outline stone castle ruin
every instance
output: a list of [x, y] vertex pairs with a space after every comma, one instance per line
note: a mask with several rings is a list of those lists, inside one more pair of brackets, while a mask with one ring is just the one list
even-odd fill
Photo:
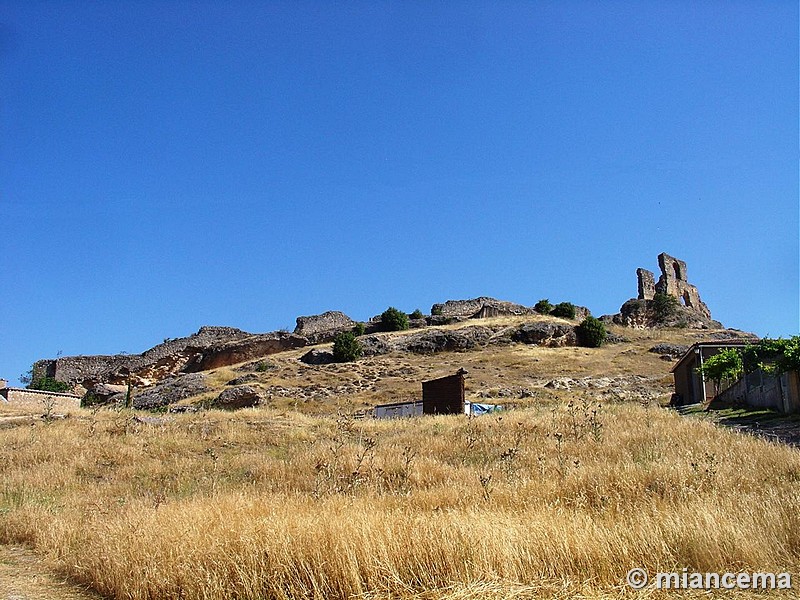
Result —
[[[657, 256], [661, 274], [657, 281], [653, 272], [642, 268], [637, 269], [638, 297], [629, 300], [623, 304], [618, 314], [601, 317], [607, 322], [634, 328], [667, 327], [683, 327], [701, 329], [712, 329], [723, 328], [722, 324], [712, 319], [710, 309], [701, 299], [697, 288], [688, 281], [686, 262], [662, 252]], [[674, 309], [663, 312], [663, 306], [660, 310], [655, 298], [658, 295], [674, 298], [676, 302]]]
[[658, 256], [658, 263], [662, 274], [656, 283], [653, 272], [642, 268], [637, 269], [638, 289], [638, 300], [653, 300], [656, 293], [674, 297], [684, 306], [697, 312], [710, 319], [712, 315], [706, 304], [701, 300], [696, 287], [688, 282], [686, 262], [661, 252]]

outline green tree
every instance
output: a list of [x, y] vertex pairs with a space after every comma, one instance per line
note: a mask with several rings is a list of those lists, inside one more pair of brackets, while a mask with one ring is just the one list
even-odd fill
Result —
[[769, 373], [778, 374], [789, 371], [800, 371], [800, 336], [794, 336], [788, 339], [779, 338], [775, 339], [764, 338], [756, 344], [745, 347], [743, 354], [745, 371], [751, 372], [757, 369], [761, 369]]
[[538, 313], [543, 315], [547, 315], [551, 313], [553, 309], [553, 305], [549, 301], [549, 299], [541, 299], [535, 304], [534, 309]]
[[48, 376], [42, 376], [31, 381], [31, 383], [26, 387], [29, 389], [62, 393], [71, 390], [70, 385], [64, 382], [56, 380], [55, 378]]
[[723, 380], [735, 380], [741, 377], [744, 373], [742, 355], [738, 349], [732, 348], [727, 348], [710, 357], [703, 362], [702, 366], [697, 369], [700, 374], [714, 382], [715, 394], [718, 394]]
[[601, 346], [605, 341], [607, 334], [606, 328], [602, 321], [594, 317], [589, 316], [578, 326], [577, 331], [579, 341], [582, 346], [595, 348]]
[[336, 335], [333, 342], [333, 357], [336, 362], [351, 362], [357, 360], [363, 353], [363, 347], [359, 340], [357, 340], [354, 332], [350, 331], [345, 331]]
[[407, 314], [394, 307], [390, 307], [381, 314], [381, 321], [383, 325], [383, 329], [387, 331], [397, 331], [409, 329], [409, 319]]
[[424, 319], [424, 315], [420, 309], [417, 309], [408, 316], [412, 319]]
[[653, 296], [652, 305], [653, 311], [657, 322], [662, 323], [676, 315], [679, 305], [678, 300], [673, 296], [661, 293], [657, 293]]
[[356, 337], [361, 336], [365, 334], [366, 330], [364, 323], [358, 322], [353, 328], [353, 332]]
[[566, 319], [575, 319], [576, 314], [575, 307], [572, 303], [568, 302], [561, 302], [554, 306], [550, 314], [553, 316]]

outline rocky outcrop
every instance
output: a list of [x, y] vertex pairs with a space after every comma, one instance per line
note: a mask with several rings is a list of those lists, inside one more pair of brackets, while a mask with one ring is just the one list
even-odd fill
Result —
[[395, 348], [390, 337], [385, 335], [368, 335], [358, 338], [363, 350], [362, 355], [366, 357], [387, 354], [395, 350]]
[[91, 390], [85, 394], [81, 404], [86, 406], [112, 404], [123, 405], [127, 397], [128, 387], [123, 385], [117, 385], [100, 383]]
[[277, 332], [273, 333], [252, 335], [248, 337], [219, 343], [202, 348], [187, 347], [188, 351], [195, 351], [194, 357], [184, 366], [184, 372], [195, 372], [209, 370], [240, 363], [276, 353], [305, 346], [308, 342], [304, 337], [284, 332]]
[[564, 323], [549, 321], [539, 321], [530, 323], [523, 324], [511, 334], [511, 341], [534, 345], [552, 347], [575, 346], [577, 343], [576, 331], [574, 326]]
[[243, 385], [226, 389], [219, 395], [213, 403], [213, 407], [223, 409], [232, 410], [256, 406], [261, 403], [265, 396], [259, 389], [253, 386]]
[[397, 349], [418, 354], [431, 354], [446, 351], [465, 351], [485, 344], [494, 332], [486, 327], [475, 326], [452, 330], [435, 329], [403, 337], [397, 344]]
[[449, 300], [443, 303], [434, 304], [431, 309], [431, 315], [449, 317], [484, 318], [502, 316], [513, 316], [535, 314], [533, 309], [522, 305], [489, 297], [480, 297], [475, 299], [463, 300]]
[[132, 406], [136, 409], [151, 410], [163, 407], [193, 396], [209, 391], [203, 375], [199, 373], [193, 373], [168, 377], [154, 386], [134, 393], [132, 400]]
[[659, 354], [662, 359], [668, 360], [672, 360], [680, 358], [687, 352], [689, 347], [685, 345], [681, 345], [666, 343], [660, 343], [650, 348], [648, 352]]
[[659, 307], [655, 300], [637, 299], [630, 299], [623, 304], [618, 315], [605, 315], [600, 319], [609, 324], [614, 324], [637, 329], [652, 328], [667, 328], [671, 327], [697, 329], [720, 329], [725, 328], [721, 323], [705, 316], [690, 308], [676, 304], [667, 310]]
[[301, 362], [311, 365], [329, 364], [334, 362], [334, 357], [332, 352], [318, 349], [312, 349], [299, 358]]
[[[528, 322], [514, 327], [498, 326], [467, 326], [456, 329], [430, 329], [398, 335], [378, 334], [362, 336], [359, 340], [363, 349], [363, 356], [367, 357], [387, 354], [393, 352], [408, 352], [416, 354], [433, 354], [449, 351], [464, 351], [484, 346], [517, 343], [532, 344], [551, 347], [573, 346], [578, 343], [574, 325], [556, 320]], [[309, 362], [317, 359], [311, 352], [300, 359], [309, 364], [324, 364]]]
[[131, 385], [135, 387], [146, 387], [180, 373], [197, 372], [234, 364], [306, 345], [307, 341], [303, 337], [283, 332], [253, 334], [229, 327], [203, 327], [196, 333], [187, 337], [167, 340], [141, 354], [132, 355], [128, 354], [66, 357], [38, 361], [33, 368], [34, 377], [48, 376], [71, 385], [81, 394], [94, 389], [98, 384]]
[[[676, 327], [698, 329], [720, 329], [724, 327], [721, 323], [712, 319], [709, 308], [701, 299], [696, 287], [688, 282], [686, 262], [662, 252], [657, 258], [661, 273], [657, 282], [652, 272], [641, 268], [636, 270], [637, 277], [638, 297], [627, 301], [620, 307], [620, 312], [614, 315], [605, 315], [601, 318], [607, 325], [611, 323], [633, 328]], [[665, 299], [671, 300], [669, 304], [665, 304]]]
[[329, 342], [340, 332], [345, 331], [352, 330], [357, 323], [340, 311], [328, 311], [318, 315], [297, 317], [294, 333], [307, 339], [310, 344], [315, 344]]

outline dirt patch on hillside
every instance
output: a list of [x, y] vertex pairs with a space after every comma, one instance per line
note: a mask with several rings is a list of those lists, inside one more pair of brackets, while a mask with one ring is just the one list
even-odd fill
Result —
[[0, 600], [101, 600], [100, 596], [87, 591], [67, 581], [50, 570], [42, 559], [29, 550], [22, 547], [0, 545]]

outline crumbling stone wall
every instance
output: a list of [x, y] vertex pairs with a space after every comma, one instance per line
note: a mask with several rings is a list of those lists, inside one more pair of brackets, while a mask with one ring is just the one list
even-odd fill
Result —
[[518, 304], [489, 297], [479, 297], [474, 299], [462, 300], [449, 300], [444, 303], [433, 304], [430, 314], [448, 317], [457, 317], [480, 318], [494, 316], [523, 315], [534, 314], [533, 309]]
[[302, 336], [308, 339], [311, 344], [321, 343], [332, 340], [335, 335], [341, 331], [352, 330], [357, 323], [345, 314], [339, 311], [328, 311], [318, 315], [297, 317], [294, 334]]
[[647, 299], [652, 300], [656, 292], [655, 287], [655, 275], [650, 271], [639, 267], [636, 272], [637, 273], [638, 287], [638, 299]]
[[235, 328], [225, 327], [202, 327], [198, 332], [190, 336], [165, 341], [141, 354], [129, 355], [109, 355], [64, 357], [37, 361], [32, 369], [34, 378], [49, 376], [73, 386], [76, 392], [82, 394], [100, 383], [125, 384], [130, 383], [136, 387], [147, 386], [179, 373], [192, 372], [216, 368], [303, 346], [308, 342], [303, 337], [281, 332], [262, 334], [252, 334]]

